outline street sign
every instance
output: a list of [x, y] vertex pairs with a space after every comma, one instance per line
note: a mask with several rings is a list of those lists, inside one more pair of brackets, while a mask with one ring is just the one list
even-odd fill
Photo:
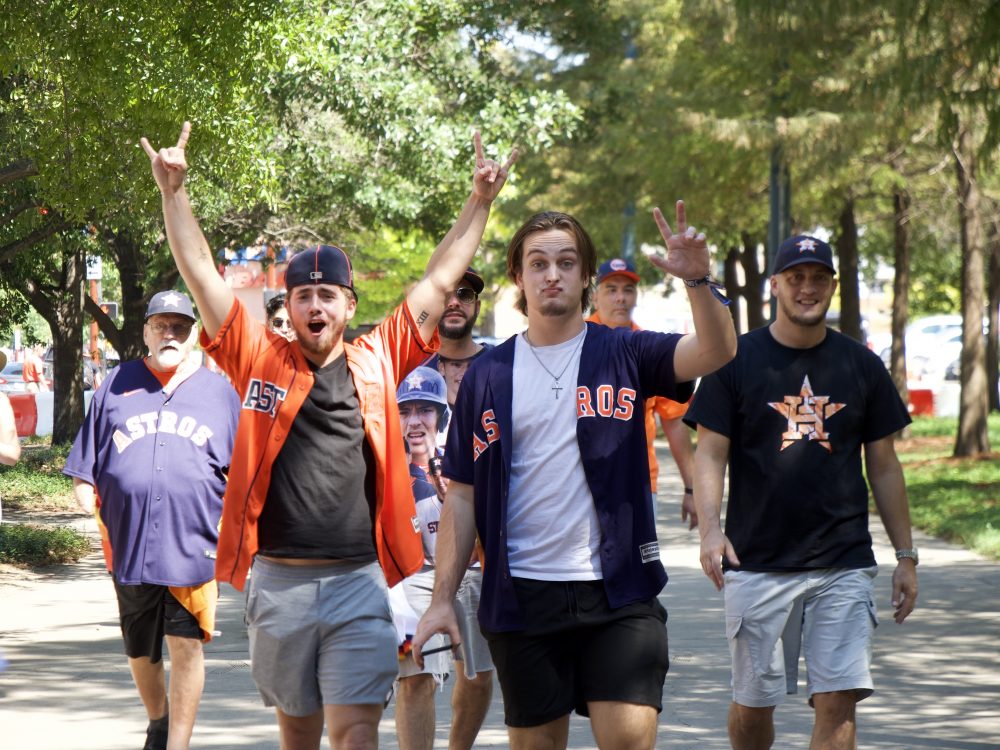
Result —
[[87, 270], [86, 271], [86, 280], [102, 280], [102, 260], [100, 256], [87, 256], [86, 261]]

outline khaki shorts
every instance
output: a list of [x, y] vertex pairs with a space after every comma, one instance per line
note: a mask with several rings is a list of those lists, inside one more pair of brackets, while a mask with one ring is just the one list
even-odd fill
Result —
[[724, 586], [727, 635], [732, 661], [733, 702], [748, 707], [778, 706], [784, 695], [797, 693], [798, 663], [800, 652], [804, 655], [807, 671], [807, 694], [811, 704], [814, 693], [855, 691], [858, 701], [868, 697], [874, 690], [871, 676], [872, 636], [878, 620], [873, 595], [877, 567], [862, 569], [823, 569], [783, 573], [726, 571]]
[[295, 566], [281, 565], [258, 557], [254, 564], [247, 595], [246, 616], [250, 644], [251, 672], [266, 706], [275, 706], [290, 716], [309, 716], [327, 705], [383, 704], [396, 676], [398, 667], [396, 635], [389, 607], [386, 582], [378, 563]]

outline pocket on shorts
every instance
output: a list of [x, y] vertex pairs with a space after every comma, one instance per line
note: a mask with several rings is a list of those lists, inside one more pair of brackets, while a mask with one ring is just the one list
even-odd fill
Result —
[[879, 622], [876, 603], [870, 596], [867, 601], [867, 609], [874, 628], [878, 628]]

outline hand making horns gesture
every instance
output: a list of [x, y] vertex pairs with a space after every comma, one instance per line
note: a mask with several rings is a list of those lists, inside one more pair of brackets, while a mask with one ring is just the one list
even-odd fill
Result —
[[159, 188], [164, 195], [172, 194], [183, 186], [187, 168], [185, 149], [190, 135], [191, 127], [190, 122], [185, 121], [182, 126], [181, 132], [175, 147], [163, 148], [158, 151], [154, 150], [146, 137], [141, 137], [140, 142], [150, 159], [153, 174]]
[[654, 208], [653, 215], [667, 248], [666, 256], [653, 255], [649, 256], [650, 261], [663, 271], [683, 280], [700, 279], [709, 274], [709, 253], [704, 233], [696, 233], [695, 228], [687, 226], [684, 202], [679, 199], [676, 204], [676, 221], [677, 233], [673, 234], [660, 209]]
[[474, 197], [491, 202], [496, 198], [506, 181], [510, 168], [518, 158], [518, 152], [515, 148], [502, 165], [493, 159], [485, 159], [480, 134], [477, 130], [473, 136], [476, 160], [472, 190]]

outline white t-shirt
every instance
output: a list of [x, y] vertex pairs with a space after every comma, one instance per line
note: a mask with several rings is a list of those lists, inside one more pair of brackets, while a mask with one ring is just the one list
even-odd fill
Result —
[[[509, 567], [513, 576], [539, 580], [597, 580], [602, 578], [599, 550], [600, 530], [593, 499], [584, 474], [577, 439], [576, 390], [580, 353], [586, 332], [585, 328], [579, 335], [568, 341], [554, 346], [536, 347], [533, 354], [523, 336], [517, 336], [514, 355], [512, 417], [513, 439], [508, 508], [507, 538]], [[553, 391], [554, 378], [550, 373], [559, 374], [560, 392]]]

